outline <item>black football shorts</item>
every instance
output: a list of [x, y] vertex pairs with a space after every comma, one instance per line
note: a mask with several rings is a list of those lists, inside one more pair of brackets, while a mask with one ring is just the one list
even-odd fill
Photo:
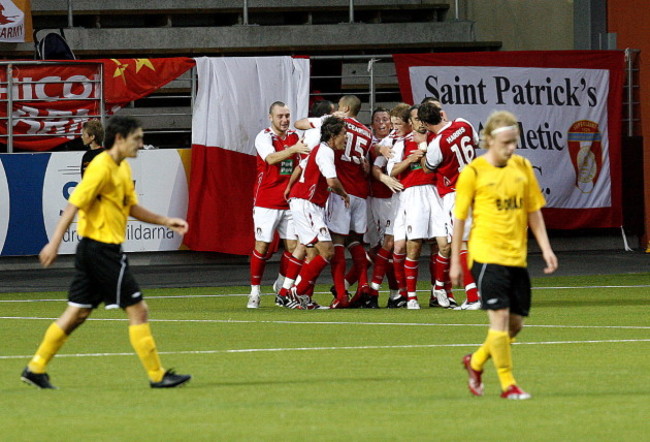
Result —
[[474, 262], [471, 271], [475, 279], [481, 298], [481, 303], [482, 309], [489, 310], [497, 310], [509, 308], [511, 313], [528, 317], [531, 303], [531, 287], [530, 280], [527, 268], [523, 267], [514, 267], [495, 264], [489, 264]]
[[129, 269], [128, 261], [119, 244], [109, 244], [96, 241], [84, 237], [78, 244], [75, 259], [75, 274], [71, 283], [68, 297], [69, 305], [85, 308], [96, 308], [102, 301], [107, 309], [116, 308], [124, 308], [138, 303], [143, 299], [140, 289]]

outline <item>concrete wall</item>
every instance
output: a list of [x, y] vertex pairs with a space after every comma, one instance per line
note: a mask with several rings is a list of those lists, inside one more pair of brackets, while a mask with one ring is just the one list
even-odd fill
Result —
[[[574, 48], [573, 25], [574, 9], [574, 0], [460, 0], [462, 18], [476, 22], [475, 29], [477, 40], [494, 40], [502, 42], [502, 50], [508, 51], [515, 50], [570, 50]], [[451, 10], [449, 16], [452, 16]]]

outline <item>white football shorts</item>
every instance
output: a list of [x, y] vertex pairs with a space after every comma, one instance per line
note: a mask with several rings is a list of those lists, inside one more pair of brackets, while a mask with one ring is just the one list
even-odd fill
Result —
[[294, 227], [298, 237], [299, 242], [304, 245], [312, 244], [323, 241], [331, 241], [331, 237], [325, 221], [325, 209], [307, 200], [299, 198], [292, 198], [289, 203], [293, 217]]
[[296, 240], [296, 235], [293, 223], [291, 211], [289, 210], [272, 209], [260, 207], [253, 207], [253, 216], [255, 232], [255, 240], [264, 242], [271, 243], [274, 237], [274, 233], [277, 231], [281, 239]]
[[[452, 192], [447, 194], [442, 197], [443, 207], [443, 213], [445, 220], [445, 227], [447, 234], [448, 241], [451, 242], [453, 231], [453, 227], [455, 202], [456, 192]], [[467, 218], [465, 221], [465, 225], [463, 235], [463, 241], [468, 241], [472, 222], [471, 208]]]
[[381, 198], [369, 197], [367, 200], [368, 211], [367, 230], [364, 236], [364, 241], [372, 247], [373, 247], [382, 243], [388, 226], [392, 224], [391, 220], [393, 216], [392, 203], [393, 198]]
[[327, 225], [330, 231], [341, 235], [348, 235], [351, 231], [360, 234], [364, 234], [367, 229], [367, 204], [365, 199], [350, 195], [350, 207], [346, 208], [343, 198], [337, 194], [331, 193], [327, 202], [326, 219]]
[[444, 219], [442, 211], [442, 202], [436, 188], [432, 185], [422, 185], [407, 188], [401, 193], [400, 200], [400, 210], [403, 214], [404, 220], [405, 235], [407, 240], [429, 239], [441, 236], [446, 236], [446, 232]]

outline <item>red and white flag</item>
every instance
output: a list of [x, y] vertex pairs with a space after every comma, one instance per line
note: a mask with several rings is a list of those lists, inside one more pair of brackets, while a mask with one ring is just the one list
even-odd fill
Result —
[[259, 131], [270, 125], [268, 118], [270, 104], [277, 100], [287, 104], [292, 114], [292, 121], [307, 116], [309, 96], [309, 60], [286, 57], [243, 57], [239, 58], [197, 58], [198, 90], [193, 113], [192, 132], [192, 162], [189, 195], [188, 221], [191, 227], [185, 238], [185, 243], [190, 249], [243, 255], [250, 253], [254, 244], [252, 215], [254, 182], [256, 175], [256, 151], [254, 145], [255, 137]]

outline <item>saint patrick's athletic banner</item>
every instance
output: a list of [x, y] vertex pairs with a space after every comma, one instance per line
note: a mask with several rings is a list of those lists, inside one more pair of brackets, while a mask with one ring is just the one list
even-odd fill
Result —
[[525, 52], [500, 52], [394, 55], [402, 96], [405, 101], [416, 103], [429, 96], [438, 98], [450, 118], [462, 117], [481, 130], [489, 114], [495, 110], [510, 110], [520, 119], [520, 138], [517, 152], [532, 162], [547, 203], [544, 213], [549, 228], [563, 229], [619, 227], [622, 221], [621, 196], [621, 137], [622, 91], [624, 80], [624, 56], [622, 51], [585, 51]]

